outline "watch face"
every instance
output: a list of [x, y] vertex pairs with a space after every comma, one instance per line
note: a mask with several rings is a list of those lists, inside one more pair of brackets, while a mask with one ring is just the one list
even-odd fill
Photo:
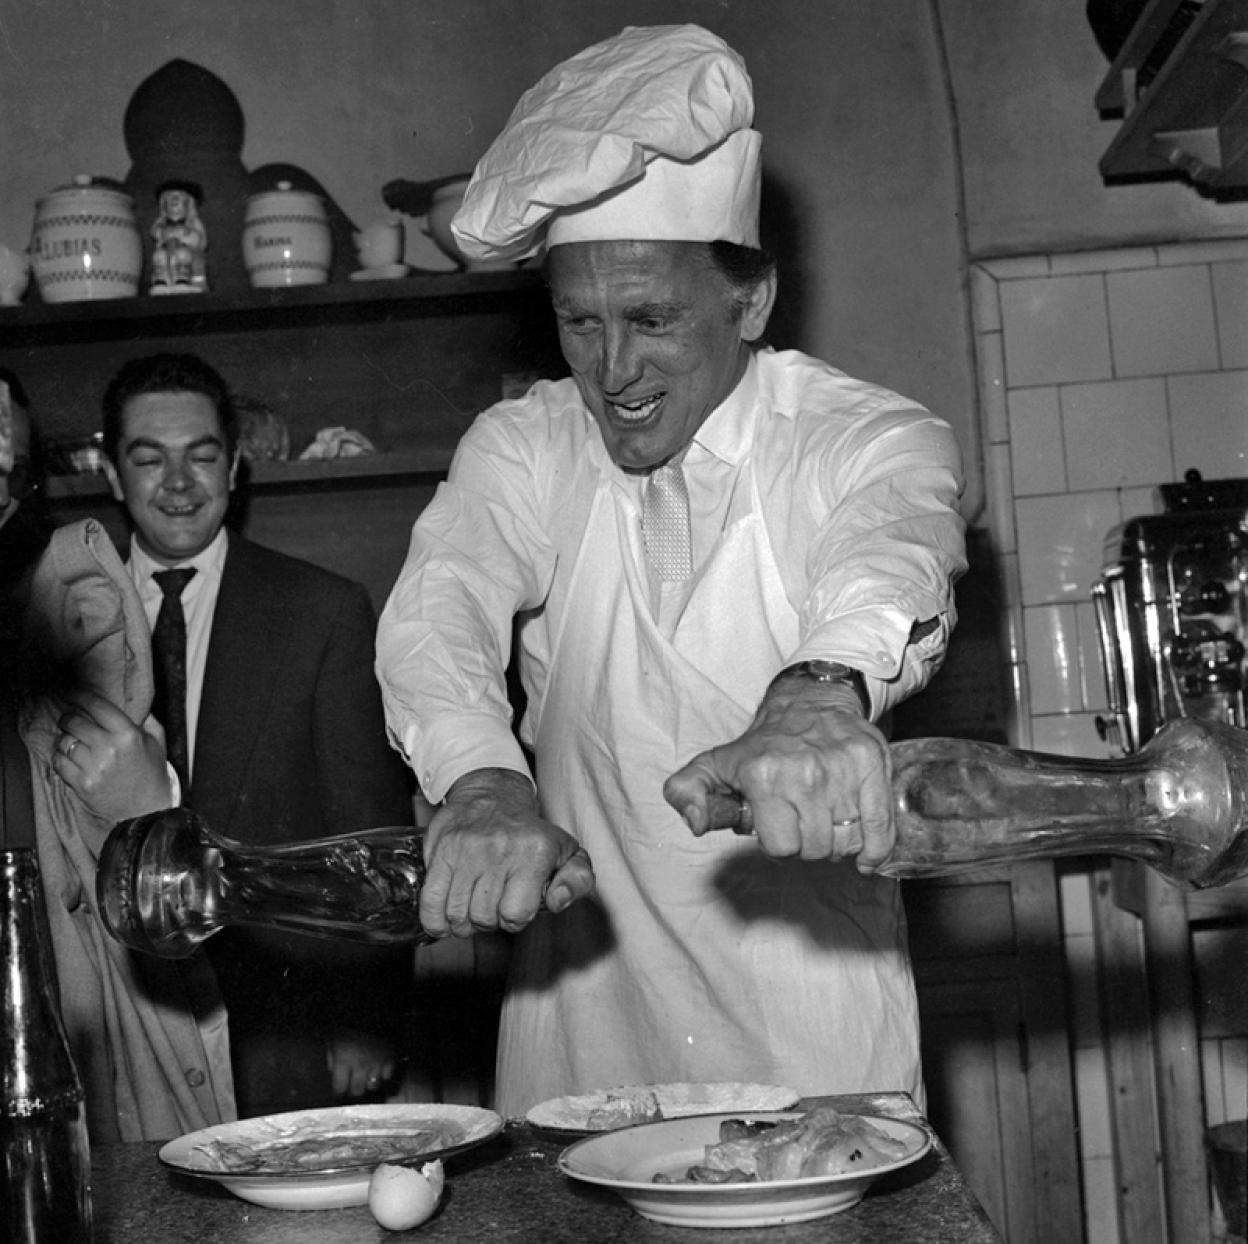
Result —
[[834, 681], [850, 679], [857, 675], [857, 671], [843, 664], [835, 662], [810, 662], [810, 673], [823, 681]]
[[855, 691], [865, 715], [870, 716], [871, 701], [864, 677], [861, 672], [840, 662], [821, 660], [809, 660], [797, 663], [782, 670], [777, 678], [797, 677], [828, 684], [841, 684], [849, 686]]
[[851, 681], [861, 677], [858, 671], [842, 663], [822, 660], [811, 660], [798, 663], [785, 669], [782, 673], [803, 676], [819, 681], [828, 682]]

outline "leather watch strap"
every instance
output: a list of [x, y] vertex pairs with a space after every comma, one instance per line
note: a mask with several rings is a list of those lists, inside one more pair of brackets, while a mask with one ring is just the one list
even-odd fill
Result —
[[806, 660], [784, 668], [772, 679], [772, 686], [781, 680], [801, 679], [823, 683], [847, 685], [855, 691], [865, 716], [870, 716], [871, 702], [864, 677], [860, 671], [840, 662], [821, 660]]

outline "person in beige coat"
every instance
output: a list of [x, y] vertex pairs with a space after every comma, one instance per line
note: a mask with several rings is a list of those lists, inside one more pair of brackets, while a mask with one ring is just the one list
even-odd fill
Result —
[[[93, 1141], [161, 1140], [236, 1117], [225, 1014], [211, 970], [201, 956], [174, 962], [139, 956], [109, 938], [96, 912], [95, 883], [99, 851], [114, 821], [170, 805], [175, 795], [158, 728], [143, 729], [153, 699], [149, 633], [139, 598], [104, 528], [92, 519], [58, 529], [35, 568], [25, 612], [28, 678], [17, 708], [17, 729], [29, 760], [30, 822], [43, 880], [64, 1021], [86, 1092], [89, 1131]], [[4, 838], [11, 840], [23, 832], [17, 815], [5, 813]], [[5, 747], [7, 777], [14, 778], [13, 748]]]

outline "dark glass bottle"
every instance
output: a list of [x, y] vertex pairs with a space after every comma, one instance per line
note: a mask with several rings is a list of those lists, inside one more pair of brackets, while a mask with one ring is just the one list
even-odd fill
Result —
[[0, 849], [0, 957], [3, 961], [3, 980], [0, 989], [3, 1019], [0, 1031], [0, 1144], [3, 1178], [3, 1244], [91, 1244], [92, 1214], [89, 1149], [84, 1092], [61, 1019], [52, 947], [37, 859], [32, 848]]

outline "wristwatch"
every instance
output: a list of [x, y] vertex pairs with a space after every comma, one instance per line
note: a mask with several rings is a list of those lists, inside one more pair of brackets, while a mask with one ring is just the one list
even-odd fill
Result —
[[848, 685], [855, 691], [865, 716], [870, 717], [871, 702], [863, 674], [854, 668], [839, 662], [815, 659], [796, 663], [781, 670], [772, 681], [772, 685], [782, 680], [796, 678], [823, 683]]

